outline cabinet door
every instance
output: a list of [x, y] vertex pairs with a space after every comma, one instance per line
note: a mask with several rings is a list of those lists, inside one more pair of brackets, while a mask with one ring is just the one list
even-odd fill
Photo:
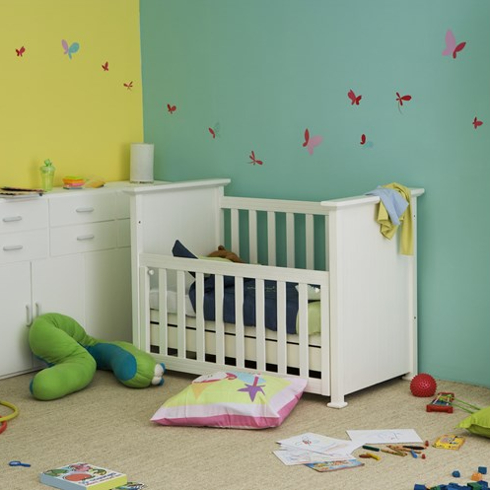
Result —
[[1, 325], [0, 356], [0, 377], [14, 374], [29, 370], [33, 368], [32, 355], [28, 342], [28, 326], [31, 317], [30, 276], [30, 262], [19, 262], [0, 266], [0, 309], [2, 317]]
[[85, 262], [85, 275], [86, 281], [85, 286], [86, 308], [85, 314], [88, 333], [99, 340], [124, 340], [130, 342], [132, 338], [131, 327], [132, 323], [131, 314], [131, 293], [130, 248], [122, 248], [113, 250], [93, 252], [84, 254]]
[[35, 316], [46, 313], [59, 313], [67, 315], [75, 319], [83, 326], [85, 321], [84, 312], [85, 298], [83, 258], [78, 254], [74, 254], [32, 262], [32, 299]]

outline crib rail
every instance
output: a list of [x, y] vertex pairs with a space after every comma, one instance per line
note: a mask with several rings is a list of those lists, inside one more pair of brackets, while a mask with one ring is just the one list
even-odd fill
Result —
[[[239, 255], [245, 256], [247, 262], [254, 263], [260, 262], [272, 266], [276, 265], [297, 268], [324, 270], [328, 269], [327, 237], [329, 210], [319, 202], [291, 201], [275, 199], [264, 199], [229, 197], [223, 196], [220, 201], [220, 206], [222, 210], [223, 236], [229, 235], [229, 248]], [[315, 220], [323, 220], [322, 226], [318, 226]]]
[[[328, 322], [328, 272], [301, 270], [287, 268], [180, 258], [153, 254], [141, 254], [139, 272], [140, 292], [140, 325], [146, 326], [140, 330], [140, 348], [149, 351], [156, 348], [155, 356], [166, 364], [168, 369], [192, 373], [203, 373], [229, 369], [271, 372], [270, 359], [275, 359], [276, 364], [271, 370], [279, 375], [297, 375], [308, 380], [307, 391], [329, 395], [328, 358], [329, 333]], [[309, 343], [308, 318], [308, 284], [320, 285], [321, 330], [319, 347], [323, 348], [319, 361], [322, 365], [316, 378], [310, 376], [311, 347]], [[275, 281], [277, 285], [277, 331], [272, 342], [264, 321], [265, 281]], [[286, 329], [286, 283], [292, 279], [298, 284], [299, 306], [297, 321], [297, 335], [288, 335]], [[244, 278], [255, 278], [256, 324], [252, 336], [244, 323], [243, 314]], [[235, 324], [231, 327], [223, 321], [224, 276], [233, 276], [235, 280]], [[204, 280], [207, 274], [215, 275], [215, 320], [212, 324], [203, 317]], [[196, 317], [191, 321], [186, 317], [185, 304], [186, 286], [189, 282], [189, 271], [195, 274], [196, 300]], [[150, 334], [152, 330], [149, 293], [151, 284], [158, 289], [159, 322], [163, 328], [157, 328], [156, 338]], [[167, 288], [170, 283], [177, 291], [177, 314], [171, 314], [167, 307]], [[290, 344], [292, 336], [294, 341], [297, 373], [290, 373]], [[174, 333], [170, 334], [169, 324], [173, 324]], [[212, 360], [207, 360], [210, 352], [214, 354]], [[169, 335], [175, 336], [173, 346]]]

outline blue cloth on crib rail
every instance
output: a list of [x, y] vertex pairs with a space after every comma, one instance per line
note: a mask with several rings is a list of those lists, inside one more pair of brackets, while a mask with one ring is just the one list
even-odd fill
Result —
[[[264, 302], [265, 306], [264, 311], [264, 319], [265, 327], [271, 330], [277, 331], [277, 283], [274, 281], [266, 280], [264, 283]], [[243, 318], [245, 326], [256, 326], [255, 279], [244, 278]], [[298, 310], [298, 293], [294, 283], [286, 283], [286, 325], [287, 333], [292, 334], [296, 334], [296, 321]], [[231, 276], [224, 276], [223, 318], [223, 322], [235, 324], [235, 279]], [[204, 280], [204, 301], [203, 307], [205, 320], [215, 321], [215, 276], [211, 275]], [[195, 283], [193, 283], [189, 290], [189, 297], [195, 311], [196, 307], [196, 296]]]
[[377, 187], [377, 188], [371, 191], [366, 193], [366, 195], [374, 195], [379, 196], [384, 205], [392, 223], [395, 225], [401, 224], [399, 218], [403, 215], [409, 203], [407, 201], [398, 191], [394, 189], [381, 187]]

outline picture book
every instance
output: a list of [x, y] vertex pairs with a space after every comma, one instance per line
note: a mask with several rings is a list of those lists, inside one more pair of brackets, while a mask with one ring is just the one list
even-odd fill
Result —
[[40, 476], [40, 482], [47, 485], [64, 490], [110, 490], [123, 485], [127, 484], [127, 476], [119, 472], [82, 462], [78, 462], [65, 466], [44, 471]]
[[453, 434], [447, 434], [441, 436], [434, 442], [433, 447], [446, 449], [453, 450], [458, 450], [462, 446], [466, 439], [462, 436], [457, 436]]
[[329, 461], [317, 463], [310, 463], [305, 465], [317, 471], [322, 472], [327, 472], [345, 469], [361, 467], [365, 464], [356, 459], [347, 459], [349, 460]]

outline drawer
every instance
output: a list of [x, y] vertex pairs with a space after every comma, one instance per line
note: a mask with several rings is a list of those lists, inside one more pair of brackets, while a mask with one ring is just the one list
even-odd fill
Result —
[[115, 221], [110, 222], [96, 223], [55, 228], [52, 228], [50, 232], [51, 244], [51, 254], [55, 256], [76, 253], [100, 250], [115, 248], [117, 242]]
[[44, 258], [48, 256], [49, 248], [48, 233], [47, 229], [40, 230], [28, 231], [20, 233], [0, 234], [0, 264]]
[[130, 222], [129, 218], [124, 220], [117, 220], [117, 243], [118, 247], [130, 247], [131, 243], [130, 228]]
[[0, 203], [0, 233], [9, 232], [19, 232], [44, 228], [48, 228], [48, 203], [44, 198], [40, 198], [27, 201], [5, 201]]
[[70, 192], [82, 194], [65, 195], [50, 199], [50, 220], [51, 226], [61, 226], [73, 224], [91, 223], [112, 220], [115, 218], [115, 192], [97, 194], [93, 193], [83, 194], [83, 190], [74, 190]]

